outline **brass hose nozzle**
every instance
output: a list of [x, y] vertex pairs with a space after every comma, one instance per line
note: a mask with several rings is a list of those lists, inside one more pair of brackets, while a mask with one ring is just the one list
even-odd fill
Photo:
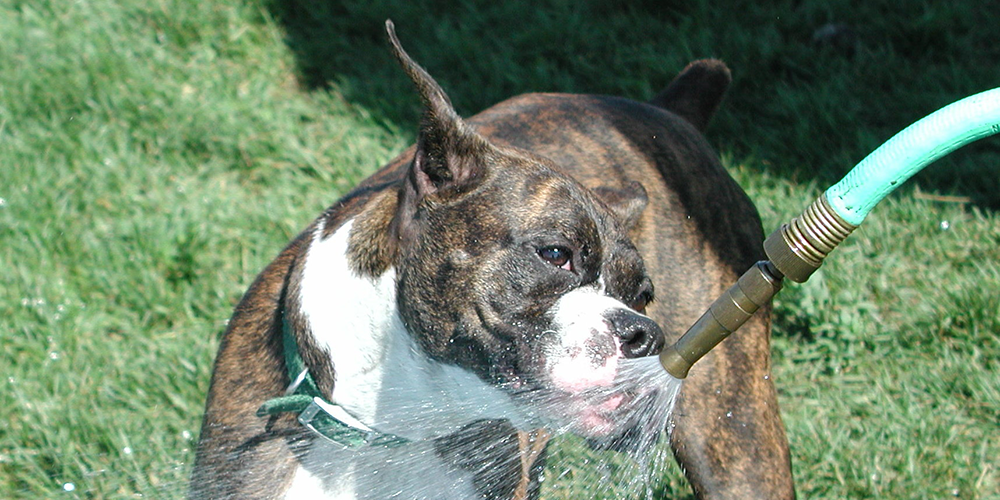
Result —
[[661, 351], [659, 359], [664, 368], [672, 375], [679, 379], [686, 378], [689, 370], [693, 364], [743, 324], [782, 287], [781, 274], [767, 261], [760, 261], [741, 276], [737, 282], [712, 303], [708, 310], [699, 318], [677, 342]]
[[670, 374], [679, 379], [685, 379], [692, 365], [742, 325], [780, 290], [785, 276], [796, 282], [805, 282], [820, 266], [829, 253], [857, 227], [846, 222], [835, 213], [824, 195], [817, 199], [800, 215], [771, 234], [764, 242], [764, 248], [769, 260], [759, 262], [741, 276], [737, 282], [712, 303], [708, 310], [695, 322], [681, 338], [661, 352], [659, 358], [662, 365]]

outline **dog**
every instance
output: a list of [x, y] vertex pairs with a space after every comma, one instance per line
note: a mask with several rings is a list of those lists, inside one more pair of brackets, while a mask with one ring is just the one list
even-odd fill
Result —
[[[761, 257], [762, 226], [752, 203], [725, 171], [702, 135], [730, 82], [729, 70], [719, 60], [694, 61], [649, 103], [595, 95], [529, 94], [509, 99], [465, 120], [457, 115], [442, 87], [401, 48], [391, 21], [386, 24], [392, 51], [419, 93], [424, 108], [417, 143], [329, 208], [292, 242], [258, 276], [236, 308], [216, 357], [191, 484], [191, 498], [482, 499], [538, 498], [548, 436], [565, 430], [586, 437], [593, 446], [635, 452], [629, 436], [663, 433], [667, 421], [640, 422], [657, 401], [636, 385], [623, 388], [617, 381], [627, 366], [653, 359], [666, 342], [679, 336], [730, 283]], [[790, 498], [794, 497], [787, 444], [769, 371], [769, 321], [766, 309], [697, 365], [685, 383], [670, 423], [672, 449], [698, 498]]]

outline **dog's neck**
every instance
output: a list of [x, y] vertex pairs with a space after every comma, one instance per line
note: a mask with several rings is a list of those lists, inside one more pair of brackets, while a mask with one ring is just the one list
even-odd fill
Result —
[[335, 371], [335, 383], [331, 399], [371, 428], [413, 440], [422, 440], [449, 434], [476, 420], [506, 418], [519, 428], [529, 428], [532, 422], [516, 408], [505, 393], [487, 384], [466, 370], [428, 358], [407, 331], [397, 309], [396, 300], [395, 271], [391, 268], [376, 278], [357, 276], [347, 258], [348, 241], [353, 222], [349, 221], [325, 239], [322, 221], [317, 225], [307, 253], [298, 296], [293, 298], [308, 326], [316, 347], [330, 357]]

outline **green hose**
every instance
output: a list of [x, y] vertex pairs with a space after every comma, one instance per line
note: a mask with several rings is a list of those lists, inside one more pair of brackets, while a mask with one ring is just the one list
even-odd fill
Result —
[[835, 212], [847, 222], [856, 226], [862, 222], [875, 205], [897, 187], [930, 163], [969, 143], [1000, 132], [1000, 88], [973, 95], [947, 106], [911, 125], [893, 137], [869, 155], [857, 165], [840, 181], [828, 189], [825, 194]]
[[678, 341], [660, 352], [660, 363], [675, 378], [684, 379], [692, 365], [745, 322], [779, 290], [785, 277], [796, 282], [804, 282], [818, 269], [827, 255], [849, 235], [882, 199], [917, 172], [941, 157], [969, 143], [1000, 132], [1000, 87], [966, 98], [943, 108], [913, 124], [894, 136], [859, 163], [840, 181], [831, 187], [800, 215], [771, 234], [764, 242], [764, 248], [769, 260], [757, 263], [709, 307]]

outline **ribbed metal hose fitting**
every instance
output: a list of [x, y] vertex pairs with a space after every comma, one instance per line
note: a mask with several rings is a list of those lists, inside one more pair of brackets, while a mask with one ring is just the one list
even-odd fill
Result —
[[850, 224], [837, 215], [824, 194], [816, 200], [799, 216], [795, 218], [789, 223], [783, 225], [765, 240], [764, 249], [769, 259], [782, 274], [795, 282], [803, 283], [818, 269], [830, 252], [850, 235], [857, 226]]

